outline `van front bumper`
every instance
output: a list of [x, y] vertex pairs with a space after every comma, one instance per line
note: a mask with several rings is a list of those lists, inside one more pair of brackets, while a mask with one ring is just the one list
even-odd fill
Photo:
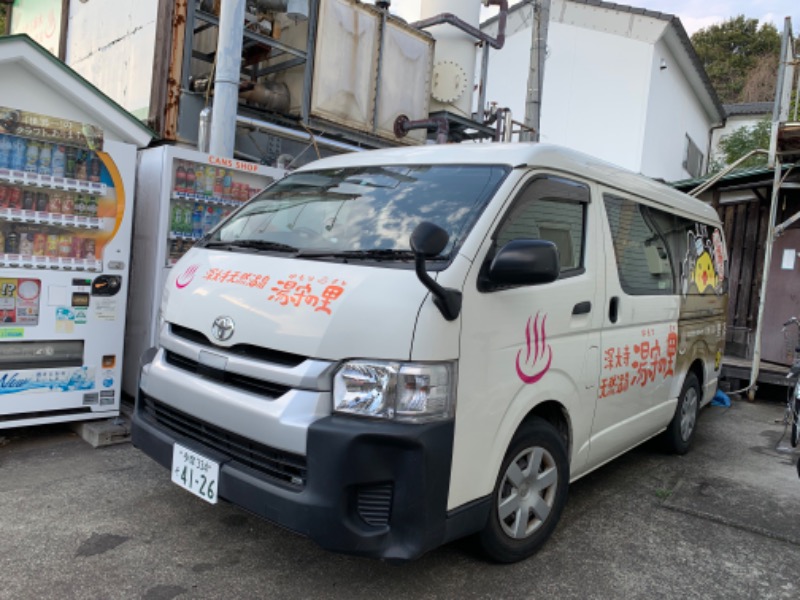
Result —
[[[309, 426], [306, 457], [299, 457], [301, 477], [293, 476], [289, 482], [264, 475], [204, 440], [203, 425], [189, 429], [157, 416], [152, 409], [153, 401], [140, 391], [133, 418], [132, 443], [169, 470], [171, 466], [174, 443], [178, 443], [220, 463], [218, 496], [259, 516], [310, 538], [327, 550], [395, 560], [413, 559], [449, 540], [475, 529], [484, 518], [485, 510], [469, 510], [468, 515], [448, 519], [447, 506], [454, 434], [454, 421], [425, 424], [400, 424], [333, 415], [319, 419]], [[216, 440], [222, 431], [210, 424]]]

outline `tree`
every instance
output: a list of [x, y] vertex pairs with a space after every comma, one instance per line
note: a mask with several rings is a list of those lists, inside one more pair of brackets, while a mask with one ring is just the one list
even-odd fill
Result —
[[0, 4], [0, 35], [5, 34], [6, 26], [6, 20], [7, 6], [4, 4]]
[[772, 24], [766, 23], [759, 25], [758, 19], [747, 19], [743, 14], [697, 31], [691, 38], [694, 47], [712, 83], [723, 103], [735, 103], [774, 100], [775, 70], [772, 71], [772, 82], [767, 86], [770, 69], [777, 65], [781, 44], [781, 36]]
[[[713, 161], [710, 170], [714, 172], [718, 171], [742, 157], [752, 150], [757, 149], [769, 150], [771, 130], [771, 117], [762, 120], [755, 125], [741, 127], [721, 138], [718, 147], [723, 156]], [[737, 168], [744, 168], [762, 166], [767, 165], [767, 154], [758, 154], [741, 163]]]

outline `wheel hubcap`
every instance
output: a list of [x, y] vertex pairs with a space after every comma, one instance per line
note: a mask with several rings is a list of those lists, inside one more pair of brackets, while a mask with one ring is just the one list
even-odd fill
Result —
[[511, 538], [522, 539], [531, 535], [543, 525], [552, 509], [557, 488], [558, 476], [555, 461], [548, 451], [540, 447], [533, 447], [520, 452], [509, 465], [504, 475], [498, 494], [497, 512], [502, 529]]
[[682, 405], [680, 427], [681, 425], [681, 436], [684, 441], [688, 441], [694, 429], [696, 420], [698, 403], [698, 395], [696, 389], [692, 387], [687, 391]]

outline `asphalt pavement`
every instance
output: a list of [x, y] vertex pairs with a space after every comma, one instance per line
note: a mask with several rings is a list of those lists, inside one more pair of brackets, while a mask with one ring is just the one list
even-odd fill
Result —
[[693, 451], [682, 457], [665, 454], [650, 441], [573, 484], [563, 518], [553, 537], [537, 555], [519, 564], [501, 566], [484, 561], [469, 540], [452, 543], [408, 564], [397, 565], [325, 552], [310, 541], [265, 522], [228, 504], [210, 505], [171, 484], [169, 473], [128, 443], [95, 449], [63, 425], [0, 431], [0, 599], [56, 598], [65, 599], [312, 598], [382, 599], [403, 598], [694, 599], [800, 599], [800, 480], [794, 465], [800, 455], [789, 448], [780, 423], [783, 407], [777, 402], [735, 400], [730, 408], [708, 407], [701, 412]]

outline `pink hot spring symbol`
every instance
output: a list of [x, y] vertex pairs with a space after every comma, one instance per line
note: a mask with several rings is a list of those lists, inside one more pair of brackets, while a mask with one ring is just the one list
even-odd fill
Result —
[[[552, 360], [552, 349], [547, 342], [546, 326], [547, 314], [540, 318], [538, 312], [532, 322], [532, 318], [528, 319], [525, 330], [526, 349], [518, 351], [516, 362], [516, 370], [519, 377], [525, 384], [534, 384], [543, 378], [550, 368]], [[523, 351], [525, 356], [523, 361]]]
[[195, 265], [191, 265], [181, 274], [177, 277], [176, 282], [176, 288], [182, 289], [188, 286], [194, 278], [195, 275], [200, 266], [196, 264]]

